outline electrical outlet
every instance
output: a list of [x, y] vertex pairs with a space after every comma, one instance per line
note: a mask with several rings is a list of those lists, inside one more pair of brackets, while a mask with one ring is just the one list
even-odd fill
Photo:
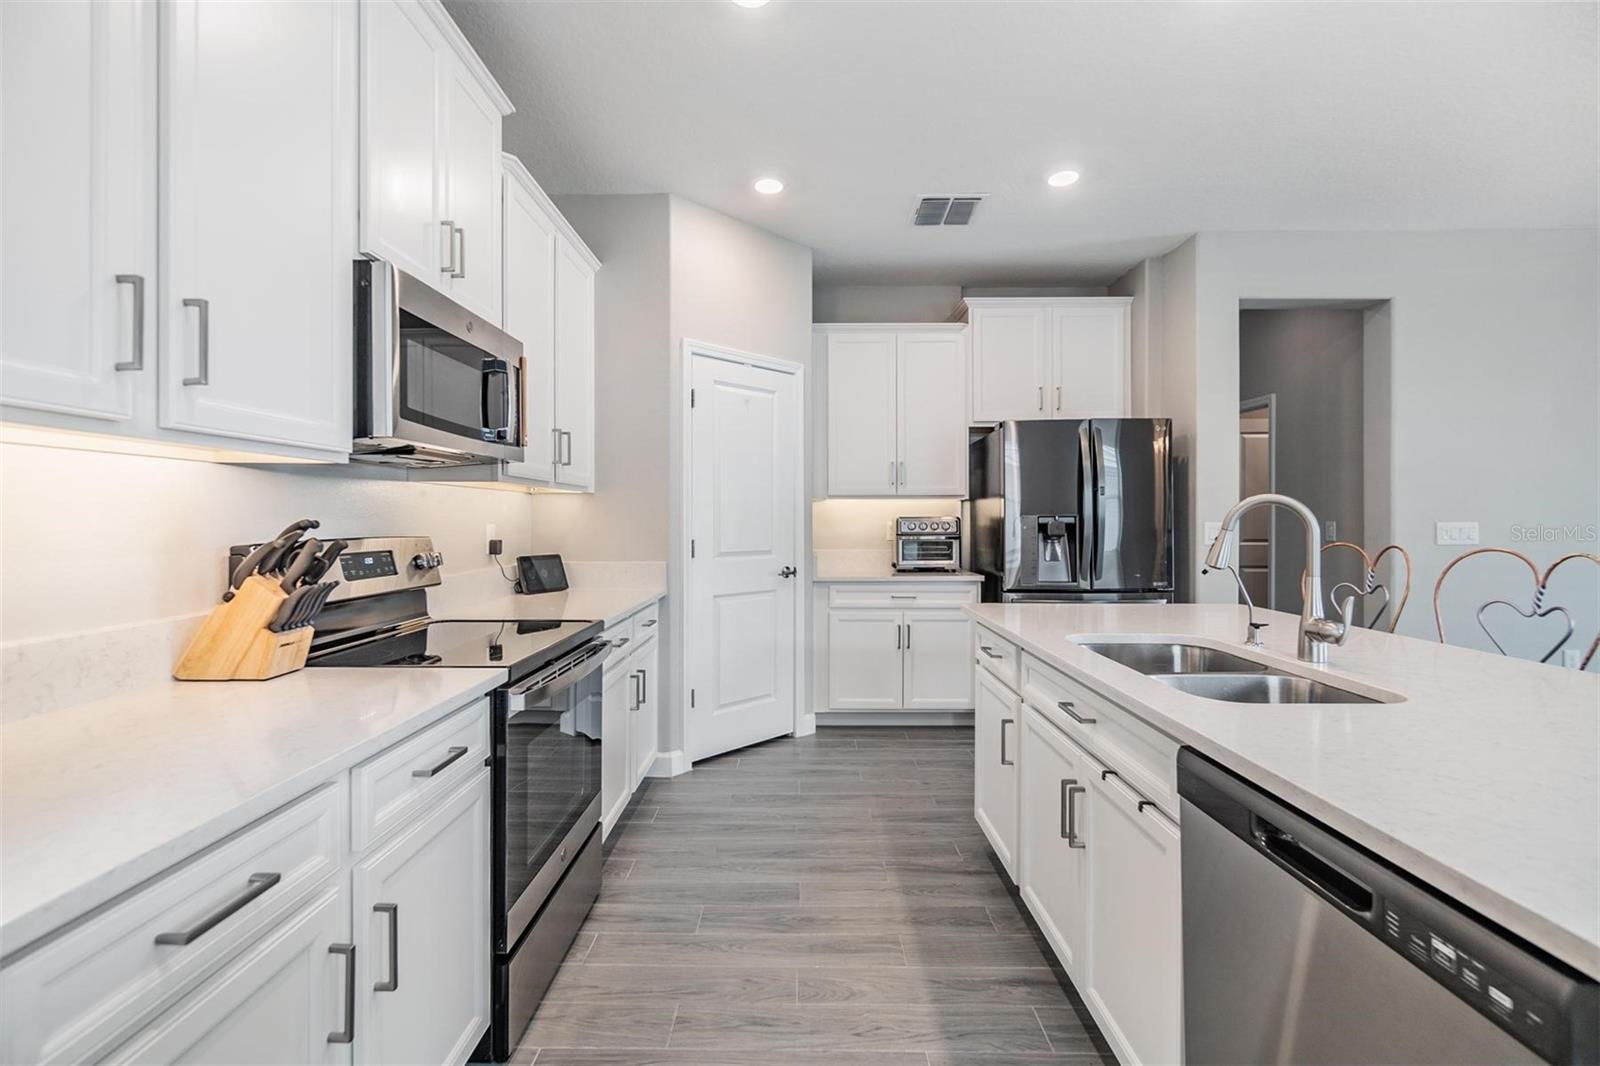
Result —
[[1562, 666], [1566, 668], [1579, 669], [1581, 662], [1581, 650], [1576, 648], [1563, 649], [1561, 654]]
[[497, 528], [495, 523], [486, 523], [485, 528], [485, 541], [486, 547], [489, 543], [498, 539], [497, 534]]
[[1455, 522], [1436, 522], [1436, 532], [1435, 543], [1439, 546], [1455, 546], [1462, 545], [1471, 546], [1479, 544], [1479, 526], [1478, 522], [1453, 521]]
[[1337, 532], [1337, 524], [1335, 520], [1323, 520], [1323, 537], [1326, 542], [1332, 542], [1338, 539]]

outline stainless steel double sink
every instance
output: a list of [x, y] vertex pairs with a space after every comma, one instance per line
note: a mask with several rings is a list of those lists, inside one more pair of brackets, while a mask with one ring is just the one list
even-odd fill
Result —
[[1273, 670], [1267, 665], [1218, 649], [1179, 642], [1096, 642], [1080, 643], [1080, 647], [1106, 657], [1180, 691], [1205, 698], [1225, 702], [1259, 704], [1372, 704], [1380, 701], [1322, 682]]

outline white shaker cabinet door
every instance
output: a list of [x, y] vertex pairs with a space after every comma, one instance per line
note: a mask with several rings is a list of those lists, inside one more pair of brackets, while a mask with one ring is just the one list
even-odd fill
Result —
[[1053, 389], [1050, 398], [1051, 416], [1065, 418], [1126, 417], [1129, 413], [1130, 339], [1129, 306], [1124, 303], [1105, 304], [1086, 301], [1051, 308], [1051, 336]]
[[973, 707], [973, 664], [971, 654], [971, 623], [963, 610], [957, 609], [907, 611], [904, 616], [904, 684], [903, 707], [916, 710], [964, 710]]
[[1090, 777], [1097, 772], [1085, 753], [1032, 708], [1023, 711], [1020, 771], [1019, 884], [1024, 901], [1070, 975], [1081, 980], [1087, 966], [1086, 931], [1089, 885]]
[[354, 956], [350, 946], [349, 894], [338, 877], [315, 900], [266, 933], [260, 941], [103, 1060], [110, 1063], [274, 1064], [278, 1063], [350, 1064], [352, 1032], [348, 990], [354, 987]]
[[444, 56], [436, 27], [416, 0], [369, 0], [361, 5], [361, 250], [384, 260], [430, 285], [442, 288], [441, 268], [446, 236], [441, 222], [441, 159], [438, 93]]
[[1179, 829], [1151, 804], [1121, 784], [1117, 778], [1095, 774], [1091, 782], [1089, 926], [1092, 938], [1088, 982], [1078, 982], [1099, 1013], [1105, 1034], [1124, 1063], [1163, 1064], [1181, 1062], [1182, 1034], [1181, 882]]
[[[596, 479], [595, 456], [595, 265], [569, 239], [557, 236], [555, 267], [555, 425], [560, 434], [558, 459], [555, 469], [555, 481], [560, 487], [593, 491]], [[537, 448], [539, 444], [530, 437], [529, 448]]]
[[829, 496], [895, 496], [901, 478], [897, 455], [896, 394], [897, 341], [893, 332], [831, 332], [827, 338], [827, 487]]
[[652, 637], [633, 655], [632, 684], [637, 686], [629, 733], [630, 790], [636, 790], [653, 765], [657, 751], [660, 678], [660, 642]]
[[368, 1064], [465, 1062], [488, 1024], [490, 955], [490, 855], [489, 772], [483, 769], [427, 813], [354, 867], [352, 874], [357, 985], [355, 1062]]
[[357, 4], [347, 1], [289, 4], [258, 0], [225, 3], [173, 0], [163, 7], [162, 66], [166, 165], [162, 185], [161, 425], [167, 428], [337, 452], [348, 452], [351, 437], [352, 262], [356, 241], [356, 127]]
[[873, 710], [897, 710], [902, 707], [903, 677], [903, 615], [898, 611], [849, 609], [830, 611], [828, 619], [828, 707], [835, 709]]
[[444, 217], [454, 230], [445, 249], [450, 270], [448, 292], [454, 300], [498, 326], [501, 322], [501, 241], [500, 206], [502, 197], [501, 114], [469, 70], [453, 57], [444, 63], [440, 89], [444, 135]]
[[0, 403], [115, 422], [133, 417], [136, 386], [155, 376], [156, 224], [156, 5], [138, 0], [0, 4], [0, 305]]
[[508, 464], [507, 471], [514, 476], [545, 485], [552, 484], [561, 442], [555, 434], [555, 312], [556, 226], [543, 207], [522, 185], [517, 175], [508, 171], [504, 178], [503, 310], [505, 331], [522, 343], [524, 366], [522, 394], [526, 436], [525, 461]]
[[635, 709], [636, 684], [633, 674], [637, 668], [632, 655], [624, 655], [621, 648], [613, 648], [616, 653], [604, 668], [602, 687], [601, 733], [601, 813], [604, 835], [608, 835], [627, 804], [631, 791], [630, 752], [630, 735]]
[[975, 673], [975, 818], [1014, 882], [1017, 876], [1016, 856], [1018, 841], [1018, 759], [1020, 700], [984, 670], [979, 668]]
[[1015, 307], [974, 306], [970, 313], [972, 404], [972, 422], [995, 422], [1012, 419], [1034, 419], [1050, 417], [1045, 398], [1050, 376], [1048, 336], [1050, 325], [1048, 311], [1044, 305]]
[[901, 333], [898, 338], [898, 395], [897, 444], [899, 468], [898, 495], [933, 497], [965, 497], [967, 488], [968, 453], [965, 338], [961, 333]]

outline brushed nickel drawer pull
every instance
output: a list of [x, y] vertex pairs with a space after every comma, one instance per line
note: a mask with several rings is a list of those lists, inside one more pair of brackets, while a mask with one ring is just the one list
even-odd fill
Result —
[[451, 746], [447, 751], [446, 757], [440, 762], [428, 769], [412, 770], [412, 777], [429, 778], [435, 776], [464, 755], [469, 749], [465, 746]]
[[1056, 706], [1076, 722], [1080, 724], [1087, 725], [1095, 724], [1098, 719], [1081, 715], [1075, 711], [1075, 703], [1072, 701], [1058, 701]]
[[182, 946], [193, 942], [279, 883], [282, 875], [275, 873], [256, 873], [249, 876], [245, 889], [203, 917], [193, 927], [183, 930], [158, 934], [155, 938], [155, 944]]
[[1002, 659], [1006, 657], [1003, 654], [996, 651], [990, 647], [985, 645], [979, 645], [981, 651], [986, 655], [992, 659]]

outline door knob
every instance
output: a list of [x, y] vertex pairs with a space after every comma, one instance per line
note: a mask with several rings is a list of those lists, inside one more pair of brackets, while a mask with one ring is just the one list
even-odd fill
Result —
[[785, 566], [779, 571], [779, 576], [786, 579], [795, 576], [797, 572], [796, 568], [789, 566]]

